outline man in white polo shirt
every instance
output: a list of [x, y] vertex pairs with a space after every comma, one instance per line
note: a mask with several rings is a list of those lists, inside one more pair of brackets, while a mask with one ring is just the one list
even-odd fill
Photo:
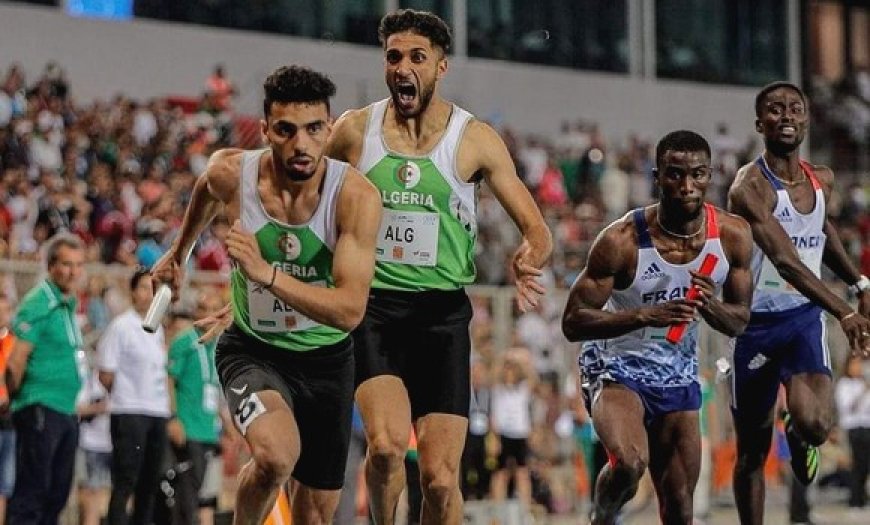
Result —
[[[143, 525], [151, 522], [162, 459], [167, 442], [166, 425], [169, 414], [169, 401], [166, 370], [167, 358], [162, 327], [152, 335], [142, 330], [142, 322], [153, 296], [150, 274], [144, 269], [136, 272], [130, 280], [132, 307], [115, 318], [107, 328], [98, 344], [99, 379], [110, 393], [112, 451], [112, 492], [109, 506], [108, 521], [112, 525], [129, 523]], [[127, 516], [127, 503], [133, 495], [133, 515]]]

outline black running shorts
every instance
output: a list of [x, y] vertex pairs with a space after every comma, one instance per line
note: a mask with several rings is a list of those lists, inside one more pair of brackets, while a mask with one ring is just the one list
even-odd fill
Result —
[[468, 417], [470, 394], [469, 370], [470, 346], [469, 322], [472, 316], [471, 304], [464, 290], [411, 292], [372, 289], [364, 319], [353, 333], [356, 365], [355, 383], [359, 385], [368, 379], [383, 375], [392, 375], [401, 378], [409, 394], [413, 419], [432, 413], [443, 413]]
[[301, 452], [292, 474], [293, 478], [311, 488], [326, 490], [336, 490], [342, 488], [350, 436], [353, 395], [354, 356], [352, 339], [348, 337], [336, 344], [304, 352], [297, 352], [279, 349], [248, 335], [234, 325], [221, 336], [217, 346], [215, 361], [220, 380], [236, 425], [243, 434], [254, 419], [265, 412], [255, 393], [270, 390], [278, 391], [292, 411], [300, 433]]

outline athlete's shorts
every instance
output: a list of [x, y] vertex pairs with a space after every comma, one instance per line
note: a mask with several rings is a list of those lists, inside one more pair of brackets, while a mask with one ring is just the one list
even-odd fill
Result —
[[527, 465], [527, 460], [529, 452], [528, 441], [526, 438], [512, 438], [504, 436], [499, 436], [501, 445], [501, 449], [499, 454], [498, 461], [499, 468], [503, 469], [507, 467], [512, 459], [514, 464], [518, 467], [523, 467]]
[[775, 403], [780, 383], [786, 383], [794, 374], [813, 373], [831, 375], [831, 362], [826, 340], [827, 336], [822, 308], [811, 303], [782, 312], [752, 313], [746, 331], [733, 341], [734, 346], [732, 371], [732, 411], [744, 421], [766, 421]]
[[244, 435], [251, 422], [266, 411], [255, 394], [268, 390], [276, 390], [292, 410], [299, 430], [302, 451], [291, 476], [311, 489], [336, 490], [342, 488], [350, 435], [353, 394], [354, 355], [352, 339], [348, 337], [336, 344], [304, 352], [282, 350], [252, 337], [234, 325], [221, 336], [217, 346], [215, 363], [227, 401], [237, 427]]
[[468, 417], [470, 397], [469, 363], [470, 355], [469, 323], [472, 316], [471, 304], [464, 290], [409, 292], [372, 289], [364, 319], [353, 333], [356, 356], [356, 385], [376, 376], [389, 375], [400, 377], [409, 393], [412, 415], [415, 419], [430, 413], [443, 413]]
[[111, 488], [111, 452], [99, 452], [87, 450], [82, 450], [82, 456], [84, 463], [84, 470], [82, 478], [80, 480], [80, 485], [82, 488], [98, 490]]
[[660, 387], [640, 384], [630, 379], [608, 375], [591, 381], [590, 386], [584, 386], [584, 399], [588, 412], [592, 414], [592, 406], [606, 383], [617, 383], [626, 387], [638, 395], [644, 409], [644, 424], [647, 428], [658, 418], [672, 412], [689, 411], [696, 411], [700, 409], [701, 403], [701, 392], [699, 382], [694, 382], [688, 385]]

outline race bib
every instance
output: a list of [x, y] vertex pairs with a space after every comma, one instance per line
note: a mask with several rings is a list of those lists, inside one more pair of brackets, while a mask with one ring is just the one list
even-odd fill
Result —
[[207, 413], [217, 413], [219, 404], [219, 391], [216, 385], [210, 384], [203, 384], [203, 411]]
[[[294, 309], [269, 291], [254, 283], [248, 281], [247, 286], [248, 303], [251, 326], [255, 331], [271, 333], [300, 331], [309, 329], [320, 325], [320, 324], [305, 316]], [[313, 286], [326, 287], [326, 281], [318, 281], [305, 283]]]
[[399, 263], [416, 266], [435, 266], [437, 261], [437, 255], [439, 231], [439, 217], [438, 213], [389, 210], [385, 209], [379, 232], [376, 253], [376, 261]]
[[663, 342], [666, 340], [666, 336], [669, 329], [669, 327], [645, 327], [643, 331], [643, 339], [653, 341], [659, 342]]
[[[773, 264], [768, 257], [764, 255], [758, 282], [757, 288], [768, 291], [775, 291], [788, 294], [801, 294], [780, 275]], [[823, 252], [814, 248], [813, 250], [798, 250], [801, 261], [817, 276], [819, 275], [818, 270], [821, 266]]]

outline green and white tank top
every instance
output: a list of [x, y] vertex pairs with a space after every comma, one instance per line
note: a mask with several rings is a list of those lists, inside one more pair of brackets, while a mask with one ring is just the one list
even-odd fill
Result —
[[[304, 224], [287, 224], [268, 215], [259, 196], [258, 187], [260, 156], [268, 150], [247, 151], [243, 154], [240, 186], [241, 194], [240, 211], [242, 227], [255, 234], [263, 258], [281, 271], [313, 286], [334, 287], [332, 265], [337, 236], [336, 217], [336, 205], [348, 164], [331, 159], [326, 159], [326, 169], [319, 203], [311, 218]], [[294, 351], [305, 351], [336, 343], [346, 337], [346, 332], [319, 323], [303, 315], [262, 287], [247, 280], [239, 268], [234, 268], [231, 275], [234, 321], [246, 333], [278, 348]]]
[[388, 103], [386, 99], [370, 105], [363, 148], [358, 168], [375, 184], [380, 192], [384, 210], [376, 247], [376, 267], [372, 288], [411, 291], [438, 290], [453, 290], [474, 282], [475, 275], [474, 256], [477, 231], [476, 216], [476, 184], [464, 182], [457, 174], [458, 148], [466, 126], [473, 117], [470, 113], [454, 105], [445, 131], [439, 142], [426, 156], [403, 155], [388, 149], [382, 133], [383, 122]]

